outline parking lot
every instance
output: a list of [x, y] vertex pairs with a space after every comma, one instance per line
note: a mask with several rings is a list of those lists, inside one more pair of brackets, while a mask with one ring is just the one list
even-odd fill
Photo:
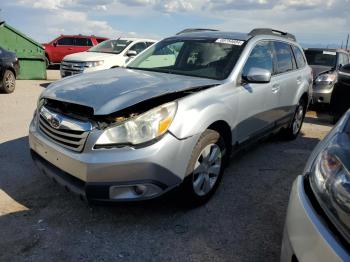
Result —
[[[312, 111], [308, 113], [300, 136], [296, 141], [286, 142], [273, 138], [232, 159], [217, 194], [205, 205], [196, 209], [186, 209], [178, 204], [174, 195], [153, 202], [107, 206], [89, 206], [37, 171], [30, 158], [27, 138], [28, 128], [36, 103], [37, 97], [50, 81], [34, 81], [24, 80], [17, 82], [16, 91], [10, 95], [0, 94], [0, 101], [0, 261], [46, 261], [49, 256], [52, 261], [74, 260], [95, 261], [236, 261], [278, 261], [284, 222], [289, 193], [294, 178], [302, 172], [305, 163], [314, 146], [328, 133], [331, 127], [326, 115], [319, 115]], [[48, 75], [51, 80], [58, 79], [58, 70], [50, 70]]]

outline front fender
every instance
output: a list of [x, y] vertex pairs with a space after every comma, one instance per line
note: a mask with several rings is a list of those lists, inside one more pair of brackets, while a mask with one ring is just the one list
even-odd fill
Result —
[[[174, 121], [168, 130], [179, 139], [183, 139], [202, 133], [212, 124], [217, 121], [225, 121], [232, 129], [233, 123], [233, 119], [237, 119], [236, 114], [237, 110], [235, 110], [229, 106], [225, 97], [224, 92], [221, 96], [212, 94], [209, 92], [204, 91], [201, 97], [197, 97], [198, 94], [184, 98], [178, 101], [178, 109]], [[237, 104], [236, 102], [229, 105]], [[212, 100], [215, 96], [215, 101]]]

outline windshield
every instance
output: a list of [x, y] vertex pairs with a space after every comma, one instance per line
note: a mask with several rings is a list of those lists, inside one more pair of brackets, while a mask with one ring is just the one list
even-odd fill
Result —
[[119, 39], [117, 40], [107, 40], [89, 49], [88, 52], [92, 52], [109, 53], [119, 54], [120, 53], [133, 41], [129, 40], [125, 40]]
[[241, 53], [243, 41], [228, 39], [185, 40], [173, 39], [166, 39], [154, 45], [130, 62], [127, 67], [133, 69], [168, 73], [222, 80], [228, 77], [237, 61]]
[[337, 53], [332, 51], [321, 51], [323, 50], [318, 51], [310, 50], [306, 50], [305, 53], [307, 60], [309, 65], [316, 65], [332, 67], [336, 66]]

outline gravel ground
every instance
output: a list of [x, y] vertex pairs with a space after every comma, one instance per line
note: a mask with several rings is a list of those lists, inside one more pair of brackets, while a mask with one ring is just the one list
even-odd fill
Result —
[[[331, 127], [326, 116], [309, 111], [299, 139], [286, 143], [275, 138], [262, 143], [232, 159], [219, 189], [210, 202], [203, 206], [192, 210], [186, 209], [178, 205], [172, 196], [152, 202], [109, 206], [89, 206], [38, 172], [30, 159], [27, 137], [29, 123], [36, 104], [37, 97], [49, 81], [18, 81], [16, 92], [10, 95], [0, 94], [0, 261], [96, 261], [267, 261], [278, 261], [284, 221], [291, 185], [296, 176], [301, 174], [305, 163], [314, 146], [328, 133]], [[57, 71], [49, 71], [49, 76], [53, 79], [57, 77]]]

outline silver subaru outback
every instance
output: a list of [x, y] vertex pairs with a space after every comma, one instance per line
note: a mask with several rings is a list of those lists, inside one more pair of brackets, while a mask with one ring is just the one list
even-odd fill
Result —
[[91, 201], [126, 201], [151, 199], [162, 195], [178, 186], [180, 196], [189, 203], [196, 205], [206, 202], [217, 189], [230, 154], [263, 137], [282, 130], [287, 139], [297, 138], [311, 97], [312, 83], [312, 74], [301, 48], [291, 34], [270, 29], [256, 29], [247, 34], [193, 29], [182, 32], [159, 42], [143, 52], [124, 68], [113, 69], [65, 78], [52, 84], [41, 94], [29, 131], [29, 140], [32, 157], [40, 170], [70, 190]]

